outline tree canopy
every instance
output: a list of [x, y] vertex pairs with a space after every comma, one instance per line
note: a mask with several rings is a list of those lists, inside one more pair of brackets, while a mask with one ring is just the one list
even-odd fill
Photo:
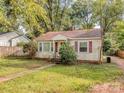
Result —
[[93, 23], [95, 23], [95, 19], [93, 17], [93, 0], [77, 0], [72, 6], [72, 16], [71, 14], [73, 21], [74, 19], [75, 26], [77, 26], [84, 29], [92, 28], [95, 24]]
[[5, 1], [4, 0], [0, 0], [0, 32], [4, 32], [5, 31], [9, 28], [10, 24], [10, 23], [7, 18], [6, 13]]
[[0, 31], [17, 31], [21, 29], [26, 31], [30, 37], [36, 37], [40, 35], [42, 33], [50, 31], [72, 30], [75, 29], [88, 29], [92, 28], [96, 25], [100, 25], [104, 32], [111, 31], [114, 29], [115, 25], [116, 22], [123, 19], [123, 15], [124, 5], [123, 7], [124, 1], [122, 0], [0, 0]]
[[122, 0], [96, 0], [94, 3], [93, 11], [94, 9], [93, 13], [96, 18], [97, 21], [103, 30], [104, 31], [106, 32], [110, 30], [114, 27], [115, 22], [122, 19], [123, 12], [124, 6], [123, 7], [124, 1]]

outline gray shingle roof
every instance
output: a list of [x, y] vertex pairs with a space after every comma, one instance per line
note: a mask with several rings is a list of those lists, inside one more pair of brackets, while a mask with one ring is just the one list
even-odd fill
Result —
[[5, 34], [10, 32], [0, 32], [0, 35]]
[[37, 38], [35, 39], [39, 41], [40, 40], [53, 40], [51, 39], [57, 35], [63, 35], [69, 38], [88, 38], [97, 37], [101, 37], [101, 29], [86, 29], [84, 30], [79, 30], [69, 31], [65, 31], [53, 32], [49, 32], [45, 34], [40, 36]]

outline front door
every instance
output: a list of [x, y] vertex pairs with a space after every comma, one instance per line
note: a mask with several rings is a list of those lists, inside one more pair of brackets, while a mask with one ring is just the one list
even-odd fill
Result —
[[58, 42], [55, 42], [55, 52], [58, 52]]
[[56, 42], [55, 43], [55, 56], [58, 57], [59, 57], [59, 50], [61, 46], [64, 42], [65, 41], [58, 41]]

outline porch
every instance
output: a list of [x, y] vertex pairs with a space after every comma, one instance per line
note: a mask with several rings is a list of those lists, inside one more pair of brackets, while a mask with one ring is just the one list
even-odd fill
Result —
[[59, 51], [61, 47], [61, 45], [65, 42], [67, 41], [64, 40], [57, 40], [53, 41], [53, 49], [54, 47], [53, 51], [54, 55], [55, 53], [54, 58], [59, 58], [60, 56], [59, 55]]
[[37, 57], [49, 59], [54, 58], [59, 59], [60, 55], [59, 57], [59, 52], [61, 45], [65, 42], [67, 42], [67, 40], [52, 40], [50, 41], [42, 41], [38, 42], [38, 48]]

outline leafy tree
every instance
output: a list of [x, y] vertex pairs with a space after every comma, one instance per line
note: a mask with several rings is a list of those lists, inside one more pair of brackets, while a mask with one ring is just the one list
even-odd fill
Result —
[[26, 43], [27, 42], [22, 42], [24, 41], [17, 43], [18, 48], [19, 47], [23, 47]]
[[73, 0], [46, 0], [46, 4], [45, 7], [47, 12], [48, 20], [48, 26], [47, 27], [48, 31], [58, 31], [63, 30], [64, 26], [65, 24], [66, 26], [67, 21], [66, 20], [68, 17], [68, 11], [67, 11], [72, 1]]
[[[41, 32], [41, 33], [45, 30], [44, 27], [44, 22], [48, 23], [46, 22], [47, 20], [47, 18], [45, 9], [43, 8], [44, 6], [44, 0], [2, 0], [4, 1], [3, 4], [6, 8], [5, 7], [5, 12], [8, 13], [4, 16], [8, 18], [14, 31], [18, 31], [18, 30], [20, 26], [24, 27], [21, 29], [25, 29], [28, 33], [32, 35], [32, 37], [34, 37], [38, 36], [38, 34], [34, 34], [34, 33], [38, 33]], [[42, 2], [42, 6], [41, 4]], [[3, 19], [2, 17], [1, 19]]]
[[119, 43], [119, 48], [120, 50], [124, 50], [124, 30], [119, 33], [117, 42]]
[[115, 24], [115, 26], [113, 30], [111, 31], [113, 32], [108, 32], [106, 33], [104, 38], [104, 42], [107, 42], [105, 43], [104, 44], [104, 50], [105, 54], [113, 55], [114, 54], [119, 50], [124, 50], [124, 42], [123, 44], [124, 38], [124, 21], [117, 21]]
[[10, 23], [6, 16], [6, 12], [5, 1], [4, 0], [0, 0], [0, 32], [7, 31], [8, 31], [9, 26], [10, 28]]
[[[115, 23], [119, 20], [121, 19], [124, 7], [123, 8], [124, 1], [122, 0], [95, 0], [93, 9], [93, 13], [95, 14], [92, 14], [96, 17], [97, 21], [101, 27], [102, 31], [101, 30], [102, 34], [101, 36], [102, 40], [102, 46], [105, 46], [103, 45], [104, 43], [103, 44], [104, 40], [104, 36], [106, 32], [111, 31], [112, 31], [113, 28]], [[102, 56], [102, 52], [103, 48], [99, 49], [101, 50], [100, 55], [100, 64], [101, 62]]]
[[116, 21], [115, 28], [113, 31], [113, 32], [116, 36], [115, 35], [116, 41], [116, 42], [119, 46], [117, 47], [121, 50], [124, 50], [124, 21], [118, 21], [117, 23]]
[[121, 19], [121, 17], [123, 13], [124, 5], [123, 7], [124, 1], [122, 0], [95, 0], [93, 10], [93, 14], [96, 18], [99, 23], [99, 24], [103, 30], [103, 34], [104, 33], [111, 30], [114, 26], [115, 22], [116, 22]]
[[37, 50], [37, 43], [33, 41], [30, 41], [30, 42], [23, 45], [23, 51], [24, 53], [28, 53], [29, 57], [33, 59], [35, 57]]
[[117, 39], [115, 35], [117, 35], [115, 33], [111, 32], [107, 33], [106, 33], [104, 41], [104, 45], [103, 43], [104, 47], [103, 45], [103, 51], [105, 55], [115, 55], [119, 48], [119, 44], [117, 43]]
[[74, 64], [75, 63], [77, 59], [76, 54], [74, 50], [69, 44], [70, 43], [65, 43], [61, 46], [60, 51], [60, 55], [62, 65], [63, 64]]
[[106, 53], [109, 49], [110, 51], [111, 45], [111, 43], [110, 38], [109, 40], [108, 38], [104, 40], [103, 52]]
[[95, 22], [93, 14], [93, 0], [77, 0], [72, 6], [72, 15], [71, 13], [72, 18], [74, 21], [74, 25], [77, 26], [78, 26], [78, 28], [88, 29], [93, 27], [95, 24]]

